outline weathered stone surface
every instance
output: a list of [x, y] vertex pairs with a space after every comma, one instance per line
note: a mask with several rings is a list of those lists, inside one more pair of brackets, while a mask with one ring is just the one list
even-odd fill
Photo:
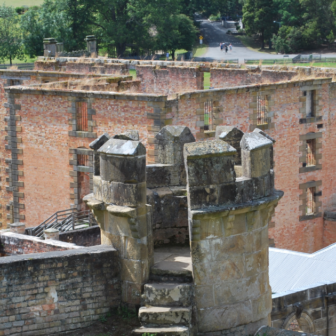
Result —
[[158, 325], [182, 325], [189, 326], [191, 323], [191, 315], [192, 313], [191, 308], [177, 307], [142, 307], [139, 311], [139, 317], [141, 324]]
[[108, 133], [104, 133], [95, 140], [90, 143], [89, 147], [94, 150], [96, 151], [102, 147], [110, 138], [110, 135], [109, 137]]
[[126, 156], [128, 155], [133, 156], [137, 156], [146, 155], [146, 149], [142, 143], [137, 141], [123, 140], [113, 139], [109, 139], [98, 151], [99, 153], [103, 153], [111, 155], [121, 155]]
[[270, 149], [274, 143], [265, 137], [257, 133], [249, 133], [244, 135], [241, 141], [243, 173], [244, 177], [253, 178], [257, 178], [268, 174], [271, 168]]
[[140, 157], [136, 156], [119, 156], [100, 154], [100, 175], [103, 180], [111, 182], [136, 183], [146, 182], [146, 160], [144, 156]]
[[177, 173], [176, 172], [176, 168], [174, 165], [162, 164], [152, 164], [146, 166], [146, 176], [147, 188], [155, 188], [168, 186], [173, 185], [179, 185], [179, 177]]
[[[183, 154], [183, 148], [185, 144], [195, 142], [195, 138], [188, 127], [180, 126], [164, 126], [160, 131], [155, 137], [155, 142], [156, 146], [157, 156], [156, 162], [162, 164], [169, 164], [173, 166], [169, 169], [170, 175], [169, 184], [165, 185], [186, 185], [186, 174], [184, 165]], [[163, 186], [161, 185], [154, 185], [157, 186]], [[151, 174], [151, 171], [147, 172]]]
[[241, 165], [241, 151], [240, 142], [244, 134], [241, 130], [236, 127], [230, 126], [217, 126], [216, 129], [216, 139], [218, 139], [224, 141], [234, 148], [235, 148], [237, 152], [235, 156], [235, 164], [237, 165]]
[[139, 141], [139, 132], [135, 130], [129, 130], [123, 133], [118, 134], [113, 137], [114, 139], [127, 140], [135, 141]]
[[138, 183], [138, 184], [114, 182], [109, 182], [102, 180], [99, 176], [94, 176], [93, 183], [93, 189], [95, 198], [108, 204], [112, 203], [116, 205], [131, 207], [137, 207], [138, 204], [146, 204], [146, 183]]
[[160, 283], [154, 283], [150, 284], [146, 284], [144, 287], [144, 296], [146, 304], [153, 306], [172, 307], [188, 307], [191, 305], [192, 293], [192, 288], [190, 284], [182, 284]]

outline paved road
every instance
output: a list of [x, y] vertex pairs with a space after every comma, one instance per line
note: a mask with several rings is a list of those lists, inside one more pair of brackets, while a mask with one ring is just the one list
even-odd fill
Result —
[[[201, 57], [207, 57], [212, 58], [217, 60], [234, 59], [239, 59], [240, 63], [245, 59], [268, 59], [283, 58], [283, 55], [279, 55], [263, 53], [256, 52], [251, 50], [247, 48], [241, 43], [239, 39], [231, 35], [227, 35], [226, 32], [231, 28], [224, 28], [221, 23], [217, 22], [212, 23], [207, 20], [201, 20], [201, 30], [204, 37], [209, 46], [207, 53]], [[233, 50], [225, 54], [225, 51], [220, 51], [219, 44], [221, 42], [228, 42], [232, 44]], [[297, 55], [292, 55], [289, 57], [293, 57]]]

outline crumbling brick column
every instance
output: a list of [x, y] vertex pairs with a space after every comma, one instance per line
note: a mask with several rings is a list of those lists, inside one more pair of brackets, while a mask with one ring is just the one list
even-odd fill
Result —
[[127, 140], [109, 139], [98, 151], [100, 158], [100, 176], [94, 176], [93, 186], [94, 192], [84, 198], [88, 205], [93, 211], [101, 229], [101, 240], [102, 244], [112, 245], [118, 250], [121, 263], [122, 297], [122, 301], [133, 307], [139, 305], [143, 285], [148, 281], [150, 267], [153, 263], [153, 243], [150, 206], [146, 205], [146, 149], [140, 142]]
[[184, 145], [184, 154], [187, 178], [190, 238], [195, 297], [196, 324], [198, 335], [246, 335], [253, 334], [262, 326], [268, 324], [272, 306], [268, 269], [268, 223], [279, 200], [284, 193], [273, 191], [273, 172], [270, 168], [270, 149], [272, 141], [257, 133], [243, 135], [240, 145], [242, 152], [242, 170], [247, 175], [236, 178], [234, 163], [236, 156], [236, 150], [224, 141], [218, 140], [193, 143]]

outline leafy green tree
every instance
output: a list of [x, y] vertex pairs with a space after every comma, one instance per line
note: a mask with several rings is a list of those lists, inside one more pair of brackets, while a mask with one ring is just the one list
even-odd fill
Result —
[[256, 34], [260, 35], [261, 48], [264, 50], [265, 40], [271, 38], [272, 34], [275, 30], [275, 26], [274, 22], [277, 14], [276, 7], [273, 0], [246, 0], [245, 4], [243, 8], [243, 22], [245, 30], [248, 35]]
[[13, 58], [24, 59], [24, 54], [22, 42], [22, 38], [21, 29], [19, 23], [19, 16], [16, 12], [13, 7], [8, 7], [3, 4], [0, 8], [0, 61], [3, 62], [7, 59], [9, 59], [11, 66]]

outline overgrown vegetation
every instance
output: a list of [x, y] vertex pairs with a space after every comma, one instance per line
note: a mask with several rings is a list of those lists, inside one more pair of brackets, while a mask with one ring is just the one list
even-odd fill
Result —
[[336, 31], [336, 0], [245, 0], [243, 10], [243, 21], [247, 35], [257, 34], [260, 39], [260, 45], [263, 49], [266, 42], [273, 45], [277, 52], [286, 53], [296, 53], [305, 50], [310, 50], [322, 46], [330, 46], [334, 43]]

